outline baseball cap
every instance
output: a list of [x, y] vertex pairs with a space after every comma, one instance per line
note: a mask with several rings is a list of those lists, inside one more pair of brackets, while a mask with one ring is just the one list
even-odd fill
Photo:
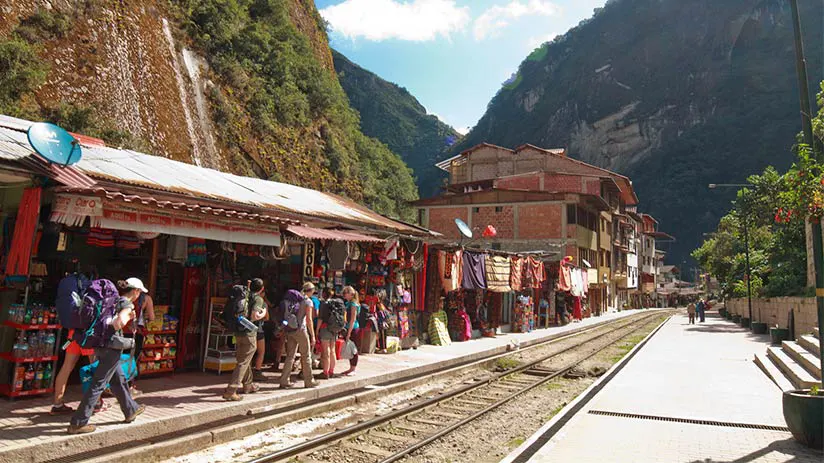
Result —
[[148, 289], [146, 289], [142, 281], [143, 280], [141, 280], [137, 278], [133, 277], [127, 279], [126, 282], [128, 286], [128, 287], [133, 288], [139, 289], [144, 293], [148, 293]]

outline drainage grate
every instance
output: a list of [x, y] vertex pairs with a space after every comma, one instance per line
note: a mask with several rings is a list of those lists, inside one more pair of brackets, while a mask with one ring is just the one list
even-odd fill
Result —
[[782, 426], [776, 426], [740, 423], [724, 422], [671, 417], [616, 412], [597, 410], [590, 410], [587, 414], [605, 416], [640, 419], [658, 421], [674, 422], [701, 425], [740, 428], [772, 431], [789, 432], [789, 428]]

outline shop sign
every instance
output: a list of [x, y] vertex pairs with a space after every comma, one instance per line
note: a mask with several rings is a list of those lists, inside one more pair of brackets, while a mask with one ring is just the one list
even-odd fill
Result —
[[315, 243], [312, 241], [308, 241], [304, 243], [303, 262], [303, 281], [310, 281], [314, 279], [315, 246]]
[[51, 221], [71, 225], [79, 225], [83, 223], [87, 217], [97, 218], [103, 215], [103, 206], [102, 199], [98, 197], [68, 194], [58, 194], [55, 198], [52, 209]]

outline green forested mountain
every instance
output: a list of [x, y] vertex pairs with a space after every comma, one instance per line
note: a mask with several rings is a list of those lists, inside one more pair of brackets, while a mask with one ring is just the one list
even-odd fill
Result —
[[461, 136], [452, 127], [439, 120], [436, 116], [428, 114], [425, 108], [405, 89], [385, 80], [352, 62], [334, 49], [332, 55], [339, 80], [349, 99], [351, 105], [360, 113], [361, 121], [360, 128], [366, 135], [376, 138], [386, 144], [393, 152], [398, 154], [414, 172], [422, 196], [428, 196], [435, 193], [440, 183], [440, 178], [434, 165]]
[[177, 0], [32, 2], [17, 0], [0, 0], [0, 113], [58, 123], [74, 131], [101, 137], [111, 144], [136, 148], [158, 155], [236, 173], [263, 177], [342, 194], [391, 216], [411, 218], [407, 202], [418, 198], [411, 170], [384, 144], [360, 131], [357, 112], [352, 109], [335, 73], [324, 23], [312, 0]]
[[[661, 229], [677, 236], [669, 261], [680, 264], [700, 242], [701, 233], [712, 229], [727, 210], [734, 191], [708, 190], [707, 183], [742, 183], [748, 175], [760, 173], [769, 163], [783, 170], [793, 159], [790, 148], [801, 128], [789, 4], [784, 0], [707, 1], [703, 0], [611, 0], [588, 20], [530, 54], [490, 102], [487, 112], [469, 134], [452, 150], [452, 154], [483, 141], [510, 147], [530, 143], [545, 147], [568, 147], [571, 156], [631, 176], [644, 209], [660, 220]], [[811, 88], [815, 90], [822, 77], [822, 24], [824, 1], [800, 1]]]

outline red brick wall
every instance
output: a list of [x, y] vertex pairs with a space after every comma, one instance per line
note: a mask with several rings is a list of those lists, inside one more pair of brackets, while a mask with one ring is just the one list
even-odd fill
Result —
[[501, 212], [496, 212], [496, 206], [489, 206], [473, 207], [472, 212], [472, 228], [479, 227], [479, 234], [485, 229], [487, 225], [493, 225], [497, 231], [497, 238], [506, 239], [514, 239], [514, 207], [511, 205], [500, 205]]
[[547, 174], [544, 183], [544, 187], [545, 191], [560, 192], [583, 193], [582, 177], [570, 175]]
[[535, 174], [496, 179], [495, 186], [501, 189], [512, 189], [523, 190], [540, 191], [540, 174]]
[[465, 205], [458, 207], [430, 208], [428, 211], [429, 219], [427, 228], [431, 230], [439, 232], [448, 238], [459, 238], [459, 233], [455, 224], [454, 219], [459, 218], [468, 223], [468, 209]]
[[518, 239], [554, 239], [563, 238], [562, 233], [562, 211], [565, 206], [562, 204], [540, 204], [536, 205], [520, 205], [518, 211]]
[[601, 184], [601, 180], [596, 178], [588, 178], [584, 181], [585, 185], [585, 193], [593, 195], [601, 196], [601, 190], [600, 186]]

